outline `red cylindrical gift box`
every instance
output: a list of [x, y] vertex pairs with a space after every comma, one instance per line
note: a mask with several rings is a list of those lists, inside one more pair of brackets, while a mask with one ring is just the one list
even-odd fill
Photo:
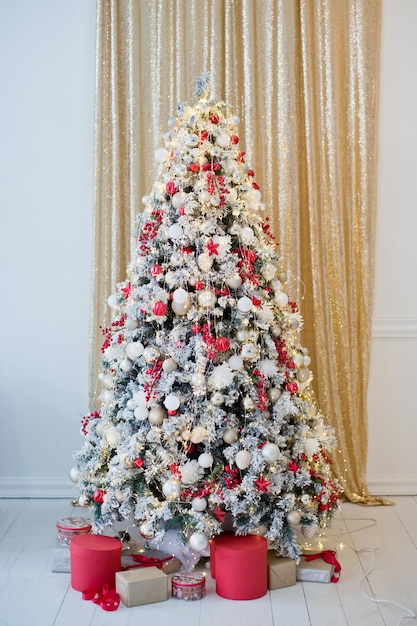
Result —
[[268, 575], [267, 568], [267, 542], [265, 538], [255, 535], [237, 536], [231, 533], [224, 533], [213, 540], [211, 544], [211, 572], [213, 577], [213, 570], [216, 578], [216, 593], [222, 597], [235, 600], [250, 600], [264, 596], [267, 592]]
[[120, 540], [116, 538], [105, 536], [88, 534], [76, 536], [71, 539], [70, 550], [71, 586], [78, 591], [84, 591], [97, 588], [107, 584], [111, 588], [115, 588], [115, 576], [116, 572], [121, 571], [121, 555], [122, 545]]

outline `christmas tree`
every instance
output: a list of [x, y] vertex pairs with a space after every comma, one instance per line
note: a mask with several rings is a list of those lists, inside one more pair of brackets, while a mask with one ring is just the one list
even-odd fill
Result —
[[279, 553], [297, 559], [300, 551], [295, 530], [298, 524], [306, 537], [328, 524], [338, 504], [339, 485], [332, 477], [328, 453], [336, 444], [334, 434], [316, 407], [311, 386], [310, 356], [298, 339], [303, 321], [297, 307], [284, 290], [285, 278], [261, 199], [259, 188], [239, 146], [238, 131], [239, 120], [227, 104], [207, 96], [208, 75], [199, 77], [195, 105], [179, 104], [176, 117], [169, 118], [164, 148], [157, 149], [158, 175], [150, 193], [143, 198], [144, 210], [137, 216], [136, 255], [124, 280], [108, 300], [115, 313], [110, 327], [103, 329], [100, 408], [83, 419], [84, 442], [71, 473], [81, 492], [80, 503], [94, 508], [96, 532], [122, 520], [133, 520], [144, 537], [160, 545], [167, 531], [175, 528], [180, 542], [196, 551], [205, 551], [209, 538], [223, 532], [227, 519], [236, 534], [262, 533]]

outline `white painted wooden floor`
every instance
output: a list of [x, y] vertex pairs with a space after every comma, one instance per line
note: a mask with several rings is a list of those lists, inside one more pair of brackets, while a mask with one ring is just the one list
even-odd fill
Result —
[[[397, 505], [390, 507], [362, 507], [348, 503], [343, 504], [331, 528], [323, 539], [326, 547], [338, 544], [338, 555], [342, 568], [339, 584], [305, 583], [297, 582], [296, 586], [270, 592], [261, 599], [250, 601], [230, 601], [216, 596], [214, 581], [207, 576], [207, 598], [194, 603], [171, 599], [167, 602], [131, 608], [121, 605], [117, 611], [108, 614], [92, 602], [82, 601], [81, 594], [70, 587], [70, 574], [51, 572], [51, 550], [58, 547], [55, 540], [55, 522], [68, 514], [80, 516], [80, 509], [73, 509], [68, 500], [0, 500], [0, 626], [224, 626], [368, 626], [417, 624], [409, 612], [417, 613], [417, 497], [403, 496], [391, 498]], [[372, 565], [372, 552], [359, 550], [375, 547], [372, 572], [363, 580]], [[367, 598], [363, 591], [385, 602], [374, 602]], [[410, 609], [408, 613], [389, 600]]]

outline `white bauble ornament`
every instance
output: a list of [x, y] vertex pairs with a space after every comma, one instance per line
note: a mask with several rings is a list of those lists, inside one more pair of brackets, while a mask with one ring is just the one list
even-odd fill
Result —
[[242, 279], [239, 274], [236, 273], [231, 276], [225, 280], [226, 285], [232, 289], [238, 289], [242, 284]]
[[298, 353], [294, 356], [293, 360], [297, 368], [302, 367], [304, 362], [304, 358], [302, 354]]
[[249, 334], [248, 330], [244, 329], [239, 329], [236, 333], [236, 337], [238, 341], [242, 343], [246, 341], [248, 339], [249, 335]]
[[85, 495], [81, 495], [78, 500], [78, 505], [82, 507], [85, 507], [89, 505], [89, 501], [87, 496]]
[[203, 290], [199, 292], [198, 297], [198, 304], [202, 307], [206, 308], [210, 308], [214, 306], [215, 305], [217, 300], [216, 296], [214, 292], [210, 290]]
[[280, 307], [284, 307], [287, 306], [289, 300], [288, 295], [281, 291], [281, 292], [276, 293], [275, 298], [276, 301]]
[[111, 372], [106, 373], [108, 374], [103, 375], [102, 379], [102, 383], [105, 388], [108, 389], [112, 389], [113, 387], [115, 374]]
[[131, 398], [127, 401], [126, 406], [126, 408], [131, 411], [133, 411], [136, 409], [137, 405], [136, 401], [132, 398]]
[[113, 294], [108, 298], [107, 302], [110, 308], [116, 309], [120, 309], [119, 304], [117, 300], [117, 298], [115, 294]]
[[263, 447], [262, 445], [261, 451], [262, 455], [265, 459], [266, 460], [272, 462], [276, 461], [279, 457], [280, 456], [280, 452], [279, 448], [276, 444], [268, 442]]
[[[229, 193], [227, 197], [230, 203], [236, 201], [237, 197], [237, 192], [235, 188], [234, 187], [230, 187], [232, 188], [229, 188]], [[232, 161], [232, 167], [236, 166], [235, 165], [234, 161], [233, 163]], [[233, 234], [238, 234], [240, 233], [240, 229], [239, 232]]]
[[231, 121], [231, 123], [235, 125], [236, 126], [240, 124], [240, 118], [237, 116], [232, 116]]
[[162, 367], [163, 371], [167, 373], [171, 373], [176, 370], [178, 366], [175, 360], [171, 358], [168, 358], [163, 361]]
[[201, 204], [204, 204], [210, 202], [211, 196], [209, 192], [205, 189], [202, 189], [198, 195], [198, 199]]
[[145, 196], [142, 196], [141, 200], [142, 204], [146, 205], [149, 201], [149, 196], [147, 195], [143, 195]]
[[281, 327], [277, 325], [273, 325], [271, 328], [271, 332], [274, 337], [278, 337], [281, 335], [282, 331]]
[[310, 356], [306, 355], [303, 359], [303, 365], [307, 367], [311, 364], [311, 360]]
[[186, 198], [186, 194], [184, 192], [180, 191], [179, 191], [172, 196], [171, 200], [172, 204], [175, 209], [179, 209], [182, 205], [184, 202]]
[[253, 399], [249, 396], [245, 396], [242, 401], [242, 405], [245, 410], [249, 411], [253, 411], [255, 408], [255, 403]]
[[188, 301], [189, 297], [189, 293], [184, 289], [180, 287], [173, 292], [173, 301], [180, 304], [183, 304]]
[[226, 443], [230, 445], [234, 443], [238, 440], [238, 433], [235, 429], [231, 428], [227, 428], [224, 432], [223, 435], [223, 439]]
[[199, 425], [195, 427], [194, 427], [192, 431], [191, 432], [191, 436], [190, 438], [192, 443], [197, 444], [203, 442], [207, 435], [207, 431], [205, 427]]
[[72, 482], [77, 483], [79, 479], [80, 475], [80, 472], [78, 468], [74, 466], [74, 467], [71, 468], [69, 472], [69, 477]]
[[125, 328], [128, 330], [133, 330], [138, 327], [139, 324], [137, 319], [134, 319], [130, 317], [127, 317], [125, 321]]
[[143, 357], [146, 363], [153, 363], [157, 361], [160, 356], [160, 351], [154, 346], [148, 346], [144, 349], [143, 353]]
[[284, 271], [280, 271], [282, 272], [279, 272], [278, 277], [281, 282], [284, 283], [287, 281], [288, 277], [288, 276], [287, 272]]
[[224, 402], [224, 395], [219, 392], [214, 392], [210, 398], [211, 403], [215, 406], [221, 406]]
[[248, 331], [248, 339], [252, 342], [256, 344], [259, 338], [259, 332], [256, 330], [252, 329]]
[[268, 280], [272, 280], [275, 276], [277, 271], [276, 266], [271, 263], [267, 263], [263, 266], [262, 271], [262, 273], [265, 279]]
[[170, 395], [167, 395], [164, 401], [164, 405], [168, 410], [172, 410], [173, 411], [177, 410], [180, 405], [180, 400], [177, 395], [172, 394], [168, 394]]
[[120, 443], [121, 439], [121, 435], [119, 430], [115, 426], [111, 426], [105, 429], [105, 438], [110, 447], [116, 448], [119, 443]]
[[213, 195], [210, 201], [211, 205], [216, 207], [220, 205], [221, 200], [220, 200], [219, 196], [215, 195]]
[[126, 499], [126, 493], [120, 490], [117, 490], [115, 493], [115, 498], [116, 500], [119, 504], [123, 503]]
[[297, 376], [298, 381], [301, 383], [307, 382], [309, 379], [311, 374], [310, 370], [306, 367], [300, 367], [302, 368], [298, 369]]
[[[229, 234], [237, 236], [240, 235], [241, 231], [241, 226], [237, 222], [233, 222], [235, 223], [232, 223], [228, 230]], [[230, 198], [230, 193], [229, 195], [229, 200]], [[236, 191], [235, 194], [236, 196]]]
[[162, 490], [165, 497], [170, 500], [179, 498], [181, 491], [181, 483], [174, 479], [168, 479], [162, 486]]
[[228, 359], [228, 363], [229, 365], [231, 370], [236, 371], [240, 370], [243, 366], [243, 361], [241, 357], [237, 355], [233, 355]]
[[254, 232], [252, 228], [248, 227], [243, 227], [241, 231], [241, 236], [243, 240], [247, 242], [251, 242], [254, 238]]
[[167, 150], [163, 148], [160, 148], [155, 151], [155, 159], [159, 162], [161, 163], [169, 159], [169, 154]]
[[130, 372], [133, 368], [133, 362], [129, 359], [123, 359], [120, 364], [120, 368], [125, 372]]
[[191, 300], [187, 299], [184, 303], [179, 303], [175, 301], [172, 301], [171, 306], [171, 307], [173, 311], [176, 315], [181, 316], [186, 315], [191, 308], [192, 304]]
[[167, 286], [168, 285], [170, 287], [176, 286], [175, 285], [177, 281], [177, 277], [176, 273], [172, 271], [168, 271], [165, 275], [164, 279]]
[[219, 147], [224, 148], [225, 148], [229, 145], [230, 141], [230, 137], [226, 134], [221, 134], [216, 137], [216, 143]]
[[271, 414], [269, 410], [264, 410], [263, 412], [262, 410], [262, 415], [263, 419], [268, 420], [271, 418]]
[[197, 262], [200, 269], [205, 272], [209, 271], [211, 269], [213, 262], [213, 258], [206, 253], [204, 252], [198, 255]]
[[163, 421], [167, 416], [166, 410], [161, 407], [157, 406], [153, 407], [149, 410], [148, 419], [151, 424], [157, 426], [161, 425]]
[[195, 147], [198, 145], [199, 141], [198, 137], [194, 134], [190, 134], [186, 139], [186, 141], [185, 142], [188, 147]]
[[235, 463], [238, 468], [242, 470], [243, 470], [249, 467], [251, 461], [251, 457], [250, 453], [246, 450], [240, 450], [236, 455], [235, 459]]
[[212, 466], [214, 461], [213, 456], [209, 453], [201, 453], [198, 458], [198, 462], [202, 468], [208, 468]]
[[301, 515], [299, 511], [295, 510], [291, 510], [287, 512], [286, 517], [288, 523], [292, 526], [296, 526], [300, 523], [301, 517]]
[[135, 418], [139, 420], [140, 421], [142, 421], [148, 418], [149, 411], [148, 410], [146, 406], [140, 404], [135, 408], [134, 413]]
[[171, 255], [170, 260], [171, 265], [177, 266], [178, 267], [182, 265], [183, 261], [183, 259], [182, 255], [178, 252], [174, 251]]
[[235, 183], [239, 183], [243, 180], [243, 176], [242, 172], [238, 170], [234, 170], [232, 173], [232, 178]]
[[96, 424], [95, 425], [95, 434], [96, 432], [97, 436], [102, 437], [104, 430], [105, 423], [101, 420], [95, 420]]
[[237, 306], [240, 311], [243, 312], [248, 312], [252, 310], [253, 305], [252, 301], [249, 297], [246, 296], [240, 297], [237, 302]]
[[271, 387], [271, 388], [267, 390], [267, 395], [268, 399], [272, 402], [276, 402], [280, 399], [281, 395], [281, 391], [280, 389], [275, 387]]
[[181, 225], [177, 223], [174, 223], [169, 227], [168, 232], [170, 239], [174, 240], [178, 240], [179, 239], [183, 236], [183, 229]]
[[251, 343], [243, 343], [242, 346], [241, 351], [241, 355], [242, 359], [246, 360], [250, 360], [255, 358], [257, 355], [257, 350], [255, 345]]
[[197, 552], [203, 552], [207, 547], [209, 543], [209, 539], [204, 533], [200, 532], [195, 532], [190, 536], [189, 543], [191, 549]]
[[152, 524], [148, 522], [143, 522], [139, 527], [139, 531], [142, 537], [146, 539], [152, 539], [154, 536], [154, 531], [152, 527]]
[[193, 386], [196, 387], [201, 387], [205, 385], [205, 378], [204, 374], [196, 372], [197, 373], [192, 374], [190, 381]]
[[207, 505], [207, 501], [205, 498], [195, 497], [192, 501], [192, 506], [193, 510], [200, 512], [204, 511], [206, 509]]
[[134, 361], [142, 355], [144, 351], [144, 347], [142, 343], [138, 341], [139, 342], [132, 342], [127, 344], [126, 347], [126, 353], [128, 357]]
[[175, 128], [178, 122], [178, 119], [175, 117], [170, 117], [169, 119], [168, 117], [167, 124], [168, 128], [171, 129]]

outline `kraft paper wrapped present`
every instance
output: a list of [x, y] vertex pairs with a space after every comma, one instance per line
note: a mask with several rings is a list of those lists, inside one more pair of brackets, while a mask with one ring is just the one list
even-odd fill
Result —
[[296, 575], [297, 581], [306, 582], [311, 582], [334, 583], [338, 582], [340, 575], [341, 567], [336, 557], [336, 552], [332, 550], [326, 550], [316, 553], [307, 553], [302, 556], [296, 570]]
[[116, 573], [116, 591], [125, 606], [130, 607], [160, 602], [168, 600], [168, 576], [157, 567], [146, 567], [144, 568], [137, 568], [119, 572]]
[[268, 550], [268, 590], [274, 590], [295, 585], [296, 583], [296, 562], [292, 559], [278, 556], [274, 550]]

